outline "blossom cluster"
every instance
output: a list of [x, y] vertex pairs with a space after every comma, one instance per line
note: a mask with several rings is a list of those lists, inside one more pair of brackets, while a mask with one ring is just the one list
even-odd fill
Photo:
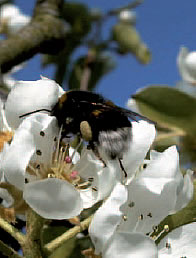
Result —
[[[123, 156], [121, 161], [126, 172], [125, 177], [118, 160], [105, 159], [106, 165], [90, 150], [84, 146], [80, 155], [78, 152], [81, 142], [73, 149], [68, 143], [61, 144], [61, 129], [58, 125], [56, 118], [45, 111], [31, 113], [39, 109], [51, 110], [60, 96], [64, 93], [60, 86], [53, 81], [46, 78], [42, 79], [34, 82], [17, 82], [11, 91], [5, 103], [1, 108], [1, 130], [12, 134], [11, 142], [5, 142], [3, 149], [0, 153], [0, 173], [1, 185], [13, 185], [21, 194], [21, 199], [41, 216], [48, 219], [70, 219], [80, 214], [82, 210], [91, 207], [100, 200], [104, 202], [96, 212], [89, 228], [89, 234], [95, 247], [95, 254], [101, 254], [104, 258], [117, 257], [141, 257], [154, 258], [158, 256], [158, 249], [150, 236], [163, 219], [169, 215], [175, 213], [186, 206], [193, 197], [192, 171], [188, 171], [184, 177], [180, 170], [178, 152], [176, 146], [172, 146], [161, 153], [151, 150], [149, 159], [145, 158], [156, 136], [155, 125], [142, 120], [132, 122], [132, 135], [128, 150]], [[15, 196], [11, 196], [9, 191], [4, 188], [0, 192], [0, 197], [6, 200], [10, 206], [16, 207]], [[165, 248], [161, 242], [159, 254], [161, 258]]]

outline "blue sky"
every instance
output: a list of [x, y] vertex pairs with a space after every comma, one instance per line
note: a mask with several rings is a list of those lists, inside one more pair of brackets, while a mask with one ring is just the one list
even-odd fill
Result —
[[[102, 80], [100, 82], [96, 90], [119, 105], [124, 106], [128, 98], [131, 94], [135, 93], [138, 88], [141, 88], [151, 84], [165, 84], [173, 86], [180, 78], [176, 64], [176, 59], [180, 46], [186, 46], [192, 51], [196, 49], [196, 33], [195, 29], [196, 25], [196, 0], [144, 0], [144, 3], [136, 9], [137, 15], [137, 22], [136, 27], [140, 34], [143, 40], [151, 50], [152, 54], [152, 59], [151, 63], [145, 66], [138, 63], [134, 57], [130, 55], [124, 57], [115, 56], [116, 61], [118, 64], [116, 69]], [[17, 79], [24, 80], [38, 80], [40, 74], [52, 78], [52, 68], [46, 70], [41, 70], [39, 63], [40, 57], [36, 57], [30, 62], [25, 70], [18, 73], [17, 75]], [[116, 1], [118, 0], [83, 0], [82, 2], [87, 4], [91, 7], [99, 8], [105, 11], [131, 2], [127, 0]], [[25, 14], [32, 14], [32, 12], [35, 0], [16, 0], [15, 2]], [[111, 24], [115, 21], [110, 21], [106, 26], [105, 31]]]

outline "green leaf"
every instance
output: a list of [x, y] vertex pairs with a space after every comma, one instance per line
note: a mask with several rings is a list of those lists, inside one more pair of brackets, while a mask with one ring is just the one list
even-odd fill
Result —
[[[89, 64], [88, 67], [90, 70], [90, 75], [88, 83], [88, 90], [92, 90], [94, 89], [96, 85], [103, 76], [108, 73], [113, 69], [114, 69], [115, 65], [114, 61], [112, 60], [110, 56], [106, 56], [100, 55], [96, 57], [94, 61]], [[70, 74], [68, 85], [69, 85], [69, 89], [79, 89], [84, 70], [87, 65], [86, 64], [87, 57], [85, 56], [86, 57], [81, 57], [76, 61]]]
[[159, 123], [164, 126], [171, 128], [178, 128], [184, 131], [189, 134], [196, 135], [196, 98], [190, 96], [174, 88], [165, 86], [151, 86], [141, 90], [133, 96], [142, 114], [152, 120]]
[[120, 22], [113, 27], [112, 34], [112, 38], [117, 42], [119, 47], [119, 51], [121, 54], [132, 53], [138, 60], [140, 62], [143, 64], [147, 64], [150, 62], [151, 58], [151, 54], [149, 50], [145, 44], [142, 41], [138, 33], [134, 27], [129, 24], [124, 23]]
[[85, 35], [90, 31], [91, 27], [91, 16], [90, 12], [88, 8], [85, 4], [74, 2], [67, 2], [67, 0], [64, 4], [62, 11], [62, 15], [65, 20], [66, 21], [71, 25], [72, 29], [72, 31], [75, 35], [75, 37], [81, 37]]

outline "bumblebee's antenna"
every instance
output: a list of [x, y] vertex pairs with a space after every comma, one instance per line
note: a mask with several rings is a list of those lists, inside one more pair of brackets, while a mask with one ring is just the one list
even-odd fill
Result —
[[44, 109], [40, 109], [38, 110], [34, 110], [36, 111], [29, 112], [18, 117], [21, 118], [32, 114], [42, 111], [46, 111], [50, 113], [51, 111], [52, 110]]

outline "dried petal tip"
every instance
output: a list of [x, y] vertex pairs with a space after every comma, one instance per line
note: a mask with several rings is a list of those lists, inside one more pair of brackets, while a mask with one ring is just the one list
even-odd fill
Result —
[[0, 132], [0, 153], [2, 150], [5, 142], [10, 142], [12, 139], [13, 133], [9, 131], [5, 131], [7, 132]]

